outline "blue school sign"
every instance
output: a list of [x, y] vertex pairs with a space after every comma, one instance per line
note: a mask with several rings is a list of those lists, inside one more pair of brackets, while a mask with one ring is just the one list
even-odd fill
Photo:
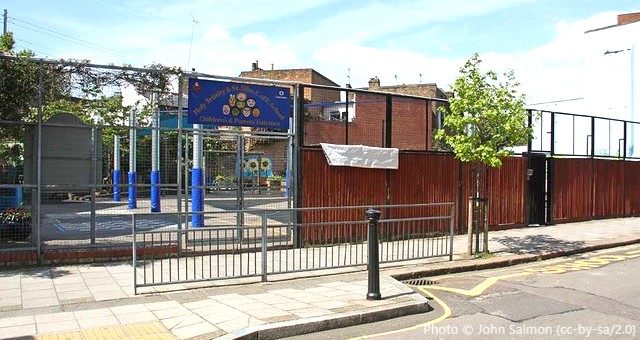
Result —
[[288, 130], [289, 124], [291, 101], [289, 89], [285, 87], [266, 86], [231, 82], [226, 82], [189, 78], [188, 122], [192, 124], [200, 124], [226, 126], [242, 126], [282, 130]]

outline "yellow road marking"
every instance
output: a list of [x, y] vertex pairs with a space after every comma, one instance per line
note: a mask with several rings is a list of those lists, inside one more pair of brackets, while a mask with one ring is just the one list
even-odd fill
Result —
[[[487, 289], [501, 280], [517, 277], [522, 277], [540, 273], [547, 274], [557, 274], [564, 273], [568, 271], [579, 271], [599, 268], [614, 262], [622, 261], [628, 259], [640, 257], [640, 250], [636, 250], [626, 252], [622, 255], [611, 255], [605, 254], [596, 256], [567, 263], [544, 267], [524, 268], [522, 272], [491, 277], [486, 279], [475, 287], [469, 290], [435, 285], [416, 287], [443, 308], [444, 313], [437, 318], [417, 325], [397, 330], [351, 338], [350, 340], [371, 338], [393, 334], [401, 333], [422, 327], [438, 323], [450, 317], [452, 314], [451, 308], [442, 300], [427, 289], [431, 289], [450, 292], [471, 297], [479, 296]], [[447, 275], [439, 278], [447, 278], [455, 275]]]
[[406, 328], [401, 329], [397, 330], [380, 333], [373, 334], [352, 338], [349, 340], [365, 339], [383, 336], [400, 333], [416, 329], [440, 322], [448, 318], [452, 315], [451, 309], [446, 303], [431, 292], [427, 290], [427, 287], [415, 287], [428, 296], [439, 305], [440, 305], [443, 310], [443, 314], [437, 318], [423, 323]]
[[496, 283], [500, 280], [516, 277], [528, 276], [534, 274], [533, 272], [520, 272], [522, 273], [517, 273], [498, 276], [492, 277], [486, 279], [482, 282], [469, 290], [465, 289], [433, 285], [427, 286], [431, 289], [446, 291], [454, 293], [471, 297], [479, 296], [487, 289]]

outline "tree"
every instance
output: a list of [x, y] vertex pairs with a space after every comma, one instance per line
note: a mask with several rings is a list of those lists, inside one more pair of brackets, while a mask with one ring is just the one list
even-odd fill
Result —
[[448, 109], [441, 107], [445, 115], [443, 129], [437, 132], [436, 138], [450, 148], [459, 160], [466, 162], [475, 162], [494, 167], [500, 167], [502, 163], [501, 159], [512, 154], [510, 147], [526, 144], [532, 136], [532, 129], [527, 126], [527, 114], [524, 106], [525, 96], [517, 91], [520, 84], [516, 82], [512, 71], [504, 73], [505, 81], [501, 81], [495, 72], [491, 71], [483, 73], [479, 68], [481, 61], [478, 55], [474, 54], [464, 65], [460, 70], [460, 76], [456, 79], [453, 87], [454, 97], [450, 99]]
[[474, 173], [474, 186], [473, 218], [477, 224], [480, 219], [485, 228], [484, 250], [488, 252], [488, 217], [487, 219], [488, 203], [481, 189], [481, 179], [487, 167], [496, 168], [502, 166], [502, 159], [512, 154], [512, 147], [526, 144], [532, 136], [532, 130], [527, 123], [528, 118], [524, 102], [526, 97], [517, 90], [519, 86], [512, 71], [505, 73], [502, 81], [494, 71], [481, 72], [480, 68], [481, 60], [475, 53], [460, 70], [460, 74], [453, 86], [454, 97], [450, 98], [448, 108], [443, 107], [439, 108], [445, 115], [443, 128], [436, 133], [436, 139], [450, 149], [460, 161], [477, 164]]

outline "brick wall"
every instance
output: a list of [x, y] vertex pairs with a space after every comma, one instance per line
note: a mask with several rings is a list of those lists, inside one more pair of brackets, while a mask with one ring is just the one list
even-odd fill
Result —
[[[421, 99], [403, 98], [395, 97], [392, 102], [392, 147], [408, 150], [424, 150], [431, 145], [432, 115], [431, 105], [427, 106], [426, 100]], [[361, 144], [369, 146], [383, 146], [384, 128], [384, 122], [386, 114], [386, 99], [384, 95], [357, 93], [355, 108], [356, 115], [353, 122], [348, 123], [348, 144]], [[305, 145], [315, 145], [322, 142], [340, 144], [345, 144], [346, 122], [331, 122], [320, 120], [307, 120], [305, 124], [305, 134], [304, 139]]]

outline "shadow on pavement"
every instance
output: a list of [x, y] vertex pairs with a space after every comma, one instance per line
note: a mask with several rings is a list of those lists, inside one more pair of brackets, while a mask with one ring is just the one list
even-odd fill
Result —
[[490, 240], [498, 242], [506, 248], [501, 250], [501, 251], [513, 253], [528, 254], [540, 254], [544, 252], [566, 251], [579, 248], [585, 245], [585, 242], [581, 241], [569, 241], [558, 239], [548, 235], [526, 235], [528, 236], [520, 237], [506, 236], [493, 238]]

